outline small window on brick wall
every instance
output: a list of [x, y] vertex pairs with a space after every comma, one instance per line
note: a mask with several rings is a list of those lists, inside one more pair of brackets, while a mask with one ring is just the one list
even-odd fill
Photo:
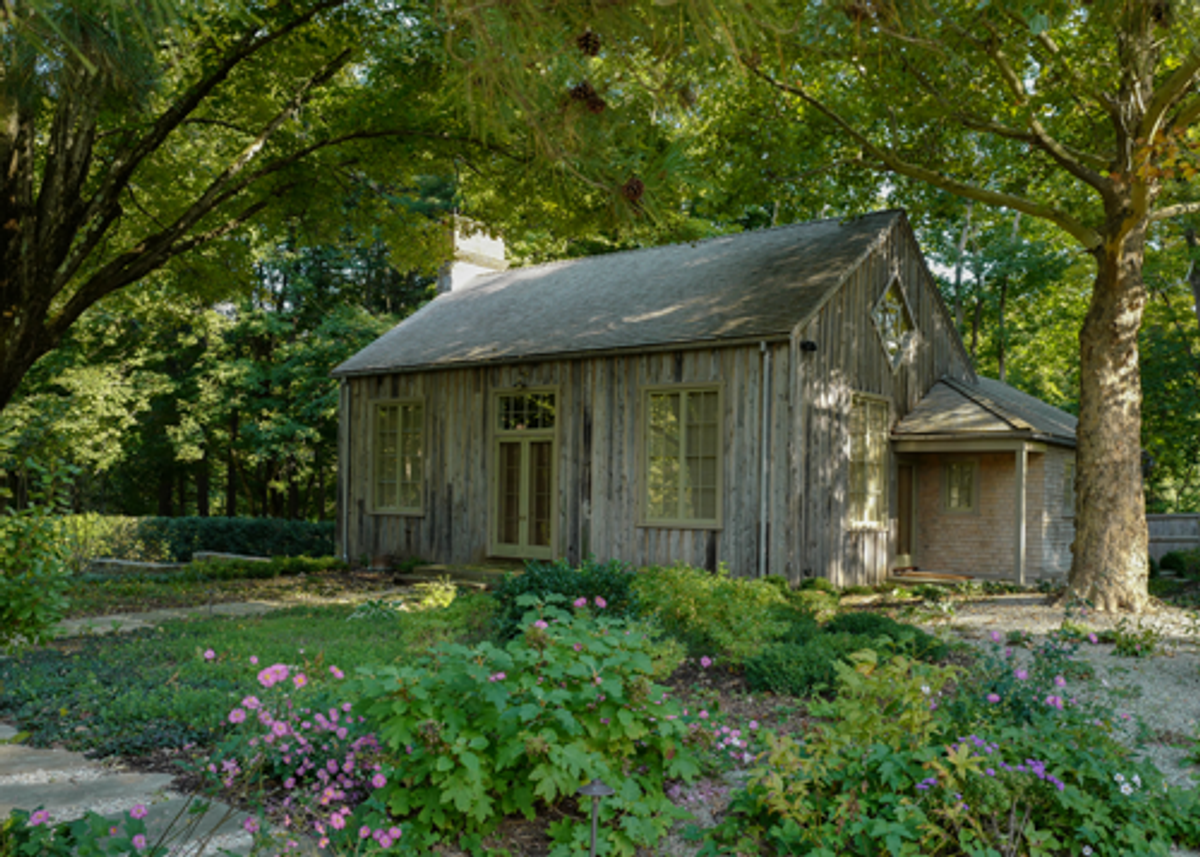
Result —
[[1076, 467], [1075, 461], [1072, 459], [1064, 462], [1063, 471], [1063, 502], [1062, 511], [1065, 516], [1074, 516], [1075, 512], [1076, 498], [1075, 489]]
[[953, 461], [945, 463], [944, 506], [946, 511], [956, 513], [969, 513], [977, 511], [978, 464], [974, 461]]

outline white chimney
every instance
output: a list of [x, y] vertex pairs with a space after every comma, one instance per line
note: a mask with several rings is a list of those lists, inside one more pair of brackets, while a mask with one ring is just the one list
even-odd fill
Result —
[[508, 264], [505, 258], [505, 246], [502, 238], [494, 238], [487, 234], [480, 225], [465, 218], [456, 218], [453, 238], [454, 248], [454, 258], [442, 267], [439, 277], [438, 289], [439, 293], [461, 289], [477, 275], [507, 269]]

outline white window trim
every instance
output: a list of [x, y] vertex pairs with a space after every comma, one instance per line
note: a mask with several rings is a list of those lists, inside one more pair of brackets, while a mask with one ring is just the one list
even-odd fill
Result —
[[[719, 530], [723, 528], [723, 502], [725, 451], [724, 383], [718, 382], [698, 382], [694, 383], [662, 384], [642, 386], [639, 391], [640, 412], [637, 416], [637, 447], [638, 507], [637, 526], [647, 528], [691, 530]], [[649, 487], [649, 440], [650, 396], [656, 393], [717, 392], [718, 429], [717, 434], [716, 500], [715, 517], [710, 519], [684, 519], [650, 518], [649, 513], [649, 502], [647, 494]]]
[[[941, 509], [944, 514], [956, 516], [968, 516], [981, 514], [981, 473], [980, 460], [975, 457], [964, 458], [960, 457], [946, 457], [941, 461]], [[971, 467], [972, 475], [972, 487], [971, 506], [967, 508], [951, 508], [950, 503], [950, 471], [952, 465], [967, 465]]]
[[[397, 398], [369, 400], [368, 462], [367, 467], [369, 473], [367, 506], [369, 514], [419, 517], [425, 515], [424, 508], [427, 478], [426, 471], [427, 463], [428, 429], [427, 411], [423, 397], [405, 397]], [[379, 506], [376, 502], [377, 477], [375, 447], [377, 443], [378, 411], [379, 407], [398, 406], [402, 407], [415, 405], [421, 407], [421, 482], [420, 501], [417, 506]], [[399, 481], [397, 481], [397, 494], [399, 498]]]
[[851, 457], [853, 442], [850, 430], [850, 418], [847, 412], [846, 435], [846, 497], [845, 508], [846, 530], [862, 532], [882, 532], [890, 529], [892, 468], [890, 441], [890, 433], [892, 414], [892, 399], [876, 394], [855, 391], [851, 393], [851, 409], [860, 400], [883, 404], [886, 410], [886, 420], [883, 432], [883, 472], [884, 484], [881, 494], [882, 521], [855, 521], [850, 519], [853, 507], [850, 471], [853, 464]]

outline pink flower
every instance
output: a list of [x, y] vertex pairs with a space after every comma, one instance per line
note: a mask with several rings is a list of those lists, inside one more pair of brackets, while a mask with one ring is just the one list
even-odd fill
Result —
[[1002, 634], [998, 631], [993, 630], [990, 635], [992, 641], [996, 643], [1000, 643], [1003, 638]]
[[360, 827], [359, 834], [360, 839], [365, 839], [370, 837], [371, 833], [371, 829], [368, 825], [364, 825]]
[[282, 737], [286, 736], [288, 729], [287, 724], [282, 721], [276, 721], [271, 728], [275, 736]]
[[1061, 688], [1066, 686], [1066, 682], [1063, 676], [1059, 675], [1055, 677], [1054, 682], [1055, 686]]
[[259, 831], [259, 823], [256, 817], [248, 817], [243, 823], [243, 828], [249, 833], [254, 834]]
[[50, 816], [48, 810], [40, 810], [33, 813], [30, 817], [28, 823], [32, 828], [49, 822]]
[[995, 693], [989, 693], [986, 698], [989, 703], [998, 703], [1000, 700], [1000, 696]]
[[252, 665], [257, 665], [259, 661], [259, 659], [255, 656], [250, 656], [249, 660]]
[[698, 715], [700, 719], [707, 719], [709, 715], [707, 711], [705, 710], [701, 710]]
[[401, 828], [394, 826], [389, 829], [388, 834], [393, 840], [397, 839], [401, 837]]
[[335, 814], [330, 819], [331, 826], [335, 829], [340, 830], [345, 827], [345, 820], [343, 816], [339, 814]]
[[582, 608], [586, 607], [588, 603], [586, 597], [580, 597], [573, 602], [574, 607], [578, 608]]
[[205, 660], [210, 661], [215, 659], [216, 655], [215, 651], [210, 648], [205, 651], [203, 656]]
[[498, 672], [488, 677], [489, 682], [495, 682], [502, 681], [506, 678], [506, 674], [503, 672]]
[[756, 720], [751, 720], [749, 723], [749, 728], [752, 730], [756, 730], [760, 727]]
[[343, 672], [336, 666], [330, 666], [330, 672], [335, 679], [342, 679], [345, 677]]
[[388, 835], [383, 835], [378, 840], [380, 847], [385, 850], [391, 847], [392, 843], [392, 839]]
[[1091, 644], [1098, 644], [1098, 638], [1095, 633], [1088, 633], [1087, 638]]
[[1014, 674], [1017, 680], [1023, 681], [1028, 679], [1028, 672], [1024, 669], [1017, 669]]
[[382, 773], [376, 773], [371, 779], [372, 786], [377, 789], [383, 788], [388, 782]]
[[540, 629], [544, 629], [548, 628], [548, 623], [541, 619], [537, 619], [534, 623], [533, 627]]
[[229, 713], [228, 718], [229, 722], [233, 724], [239, 724], [245, 721], [246, 717], [246, 714], [244, 710], [240, 708], [235, 708]]
[[134, 819], [140, 819], [145, 818], [148, 813], [147, 807], [143, 804], [135, 804], [129, 812], [130, 817]]
[[302, 689], [308, 682], [307, 677], [302, 673], [298, 673], [293, 678], [293, 683], [296, 689]]
[[256, 697], [251, 695], [244, 698], [241, 704], [246, 708], [252, 710], [256, 710], [260, 707], [261, 703]]
[[707, 668], [711, 666], [713, 662], [708, 656], [704, 656], [700, 658], [700, 663], [703, 668]]
[[596, 607], [601, 609], [606, 608], [607, 604], [606, 600], [602, 597], [597, 596], [594, 600], [594, 603]]
[[147, 845], [147, 840], [143, 834], [137, 834], [132, 837], [132, 844], [135, 850], [139, 851], [145, 849]]

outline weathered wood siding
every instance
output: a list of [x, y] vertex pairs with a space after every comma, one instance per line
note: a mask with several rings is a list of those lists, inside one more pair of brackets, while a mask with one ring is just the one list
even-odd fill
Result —
[[1156, 561], [1161, 560], [1164, 555], [1172, 551], [1184, 551], [1200, 549], [1200, 514], [1182, 513], [1184, 514], [1150, 514], [1146, 516], [1149, 534], [1149, 553]]
[[[710, 568], [725, 562], [736, 575], [753, 576], [759, 572], [763, 488], [766, 496], [766, 574], [828, 577], [838, 585], [878, 582], [886, 576], [896, 537], [895, 460], [889, 456], [891, 525], [876, 531], [855, 530], [846, 526], [850, 402], [853, 392], [873, 393], [891, 400], [891, 425], [904, 416], [940, 377], [970, 378], [967, 360], [909, 229], [902, 221], [809, 323], [795, 330], [790, 340], [768, 344], [770, 372], [764, 379], [764, 354], [758, 344], [703, 348], [349, 378], [343, 393], [340, 475], [343, 505], [341, 542], [348, 557], [411, 556], [448, 563], [478, 562], [487, 558], [493, 439], [493, 392], [504, 388], [553, 386], [558, 392], [556, 555], [575, 562], [590, 554], [642, 565], [682, 562]], [[722, 384], [723, 526], [718, 530], [640, 526], [642, 389], [648, 385], [714, 383]], [[369, 469], [367, 459], [370, 403], [377, 399], [422, 397], [426, 415], [424, 515], [381, 515], [368, 513]], [[869, 313], [898, 269], [919, 336], [908, 360], [893, 373]], [[767, 393], [766, 472], [762, 469], [764, 381]], [[816, 352], [801, 350], [806, 339], [817, 343]]]
[[[482, 562], [487, 556], [493, 445], [493, 392], [518, 387], [555, 387], [558, 393], [556, 555], [575, 562], [592, 553], [600, 560], [616, 558], [639, 565], [685, 563], [714, 568], [723, 561], [735, 574], [756, 575], [759, 551], [763, 354], [758, 346], [738, 346], [349, 378], [343, 417], [344, 444], [340, 484], [346, 486], [345, 547], [349, 557], [412, 556], [448, 563]], [[641, 479], [640, 450], [643, 388], [654, 385], [720, 383], [722, 391], [723, 526], [718, 530], [639, 526]], [[369, 513], [369, 432], [372, 401], [412, 397], [424, 399], [426, 418], [424, 515], [412, 516]], [[771, 344], [768, 449], [768, 561], [773, 572], [787, 573], [788, 524], [795, 520], [794, 483], [790, 478], [791, 343]]]
[[[789, 568], [789, 576], [826, 576], [837, 586], [881, 583], [887, 576], [897, 534], [895, 456], [889, 454], [889, 526], [875, 530], [848, 527], [849, 413], [854, 392], [875, 394], [891, 400], [891, 426], [906, 415], [937, 380], [944, 376], [965, 380], [973, 377], [969, 362], [910, 230], [901, 222], [878, 250], [851, 274], [846, 283], [796, 336], [816, 343], [817, 351], [799, 354], [793, 399], [799, 403], [794, 430], [799, 434], [798, 525], [792, 529], [797, 542], [792, 552], [798, 566]], [[892, 270], [898, 271], [918, 335], [908, 359], [893, 372], [870, 314], [890, 282]]]

